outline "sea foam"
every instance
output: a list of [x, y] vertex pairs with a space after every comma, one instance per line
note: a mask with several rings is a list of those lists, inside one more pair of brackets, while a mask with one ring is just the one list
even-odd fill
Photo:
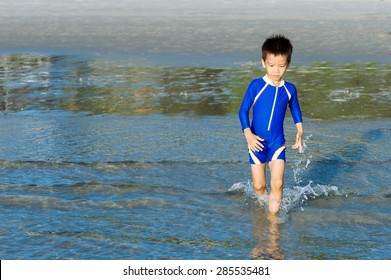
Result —
[[[288, 212], [293, 209], [299, 207], [304, 211], [304, 206], [307, 205], [310, 200], [334, 195], [341, 195], [341, 194], [337, 186], [329, 185], [314, 184], [311, 180], [307, 185], [303, 186], [285, 187], [281, 207], [281, 211]], [[257, 201], [261, 206], [267, 206], [267, 196], [263, 195], [257, 196], [254, 191], [252, 183], [249, 181], [247, 182], [242, 182], [234, 183], [228, 190], [229, 193], [242, 193], [246, 196], [254, 200], [254, 205]]]
[[[287, 213], [293, 209], [300, 207], [301, 210], [304, 211], [304, 206], [307, 205], [310, 200], [335, 195], [339, 196], [341, 194], [337, 186], [331, 185], [326, 185], [319, 183], [314, 183], [313, 179], [303, 184], [303, 175], [311, 165], [312, 155], [309, 155], [308, 157], [297, 160], [293, 166], [293, 183], [290, 187], [288, 182], [284, 187], [284, 191], [281, 206], [281, 211]], [[259, 203], [263, 207], [267, 206], [268, 198], [267, 200], [267, 195], [256, 195], [254, 191], [252, 182], [249, 180], [246, 182], [242, 182], [234, 183], [227, 191], [231, 193], [242, 193], [253, 200], [255, 204]], [[305, 149], [307, 146], [307, 142], [311, 140], [312, 134], [303, 141], [304, 147]]]

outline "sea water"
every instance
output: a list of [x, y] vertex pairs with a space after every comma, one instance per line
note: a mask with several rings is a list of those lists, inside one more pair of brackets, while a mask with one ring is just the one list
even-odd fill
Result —
[[[305, 153], [300, 154], [290, 148], [295, 138], [295, 128], [288, 111], [285, 126], [287, 149], [284, 195], [280, 215], [272, 217], [253, 192], [245, 140], [241, 132], [237, 112], [248, 82], [262, 74], [257, 52], [263, 35], [273, 30], [269, 22], [250, 10], [227, 1], [221, 1], [222, 9], [211, 10], [188, 3], [170, 8], [157, 1], [141, 4], [136, 1], [120, 1], [110, 5], [97, 1], [86, 1], [84, 6], [69, 6], [43, 0], [21, 5], [22, 1], [12, 1], [5, 9], [19, 17], [12, 22], [15, 28], [26, 21], [32, 22], [27, 28], [46, 27], [32, 30], [36, 37], [29, 37], [28, 32], [17, 35], [6, 28], [1, 31], [6, 39], [0, 59], [0, 259], [389, 259], [391, 229], [390, 144], [391, 128], [390, 97], [389, 30], [383, 29], [389, 3], [381, 0], [366, 10], [347, 1], [343, 4], [350, 10], [345, 17], [337, 13], [333, 18], [345, 33], [356, 34], [348, 40], [358, 40], [360, 33], [376, 37], [376, 42], [365, 41], [369, 48], [358, 45], [348, 51], [343, 46], [341, 36], [330, 42], [325, 38], [339, 33], [326, 21], [317, 21], [305, 12], [310, 8], [299, 1], [303, 11], [292, 8], [277, 28], [296, 38], [294, 62], [285, 77], [297, 85], [304, 118], [305, 135], [304, 139]], [[295, 31], [294, 26], [282, 27], [287, 21], [307, 28], [316, 21], [320, 30], [311, 40], [304, 31]], [[331, 4], [319, 0], [312, 4], [320, 18], [334, 13]], [[92, 27], [109, 22], [114, 29], [109, 41], [98, 39], [109, 36], [109, 31]], [[227, 24], [234, 19], [230, 29], [243, 28], [243, 33], [230, 33], [217, 23]], [[265, 28], [259, 34], [244, 15]], [[76, 13], [75, 21], [65, 18], [70, 9]], [[58, 35], [56, 24], [64, 23], [64, 34]], [[259, 1], [267, 7], [274, 7], [274, 1]], [[77, 29], [74, 22], [83, 21], [88, 25]], [[258, 2], [247, 1], [261, 11]], [[161, 11], [162, 18], [150, 19]], [[87, 7], [99, 3], [89, 13]], [[161, 38], [167, 39], [161, 44], [155, 44]], [[241, 43], [240, 37], [246, 38], [247, 44]], [[329, 43], [316, 48], [318, 42]], [[62, 46], [56, 45], [59, 39], [63, 40]], [[243, 14], [234, 14], [238, 8]], [[208, 40], [213, 37], [217, 45]]]

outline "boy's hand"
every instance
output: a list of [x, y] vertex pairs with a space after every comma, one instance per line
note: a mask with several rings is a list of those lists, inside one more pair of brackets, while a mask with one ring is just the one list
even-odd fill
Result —
[[256, 135], [252, 133], [252, 131], [248, 128], [244, 130], [244, 134], [246, 138], [248, 145], [248, 147], [250, 150], [258, 152], [263, 150], [264, 146], [262, 143], [263, 139]]
[[302, 153], [303, 151], [303, 145], [301, 141], [302, 135], [299, 133], [297, 133], [296, 136], [296, 142], [292, 147], [292, 149], [295, 149], [299, 148], [299, 153]]
[[304, 149], [302, 143], [302, 137], [304, 132], [303, 128], [303, 124], [301, 123], [296, 123], [297, 131], [298, 131], [296, 135], [296, 143], [291, 147], [294, 149], [299, 149], [299, 153], [303, 153]]

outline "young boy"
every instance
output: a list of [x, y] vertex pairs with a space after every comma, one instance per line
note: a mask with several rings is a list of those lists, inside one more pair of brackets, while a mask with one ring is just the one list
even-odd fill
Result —
[[[284, 173], [285, 165], [285, 140], [283, 128], [283, 123], [288, 104], [297, 128], [296, 143], [291, 147], [295, 149], [298, 148], [300, 153], [303, 153], [302, 139], [303, 133], [302, 116], [298, 100], [297, 92], [294, 85], [283, 80], [282, 78], [290, 64], [293, 47], [288, 39], [281, 35], [275, 35], [266, 39], [262, 47], [262, 66], [267, 71], [264, 77], [255, 79], [251, 82], [244, 96], [239, 112], [239, 117], [244, 134], [248, 144], [254, 190], [257, 195], [266, 195], [268, 191], [266, 187], [266, 164], [269, 164], [271, 178], [270, 180], [271, 190], [268, 201], [269, 212], [275, 214], [279, 212], [283, 194]], [[249, 119], [249, 112], [252, 106], [253, 109], [251, 126]]]

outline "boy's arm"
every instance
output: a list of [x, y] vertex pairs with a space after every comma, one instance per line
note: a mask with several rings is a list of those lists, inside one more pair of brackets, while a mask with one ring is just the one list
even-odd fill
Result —
[[249, 111], [253, 104], [254, 100], [254, 93], [257, 92], [257, 84], [258, 84], [257, 80], [253, 80], [248, 87], [245, 94], [240, 107], [239, 112], [239, 117], [244, 135], [246, 139], [249, 149], [255, 152], [256, 151], [258, 152], [263, 150], [263, 145], [262, 143], [263, 139], [256, 135], [252, 133], [250, 128]]
[[249, 85], [243, 98], [239, 111], [239, 117], [241, 124], [243, 133], [245, 129], [250, 127], [250, 122], [249, 113], [254, 101], [254, 90], [253, 90], [255, 82], [253, 80]]
[[296, 139], [296, 143], [291, 147], [294, 149], [299, 149], [299, 153], [303, 153], [303, 151], [302, 138], [304, 133], [303, 124], [302, 122], [298, 122], [300, 123], [296, 123], [297, 130]]
[[298, 100], [297, 91], [295, 87], [294, 87], [292, 92], [292, 96], [289, 102], [289, 106], [292, 114], [293, 119], [296, 125], [297, 131], [295, 144], [291, 147], [296, 150], [298, 147], [299, 153], [303, 153], [304, 149], [303, 150], [302, 139], [304, 133], [303, 124], [303, 120], [300, 107]]

